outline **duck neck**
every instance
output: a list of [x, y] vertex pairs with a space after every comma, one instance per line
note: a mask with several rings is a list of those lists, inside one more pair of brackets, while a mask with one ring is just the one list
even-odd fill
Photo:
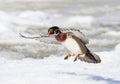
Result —
[[60, 32], [59, 34], [55, 36], [55, 39], [60, 42], [64, 42], [67, 38], [67, 33], [64, 33]]

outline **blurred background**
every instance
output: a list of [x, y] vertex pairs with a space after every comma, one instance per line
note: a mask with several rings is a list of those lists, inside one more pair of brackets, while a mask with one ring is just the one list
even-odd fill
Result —
[[60, 46], [42, 43], [39, 42], [39, 39], [38, 41], [29, 39], [25, 39], [20, 37], [19, 33], [23, 33], [24, 35], [33, 36], [38, 36], [41, 32], [47, 33], [47, 29], [51, 27], [52, 26], [56, 25], [62, 28], [73, 28], [80, 29], [86, 36], [89, 40], [90, 41], [88, 45], [87, 45], [91, 50], [95, 52], [99, 52], [110, 51], [114, 49], [114, 47], [120, 43], [120, 1], [118, 0], [0, 0], [0, 57], [19, 59], [27, 58], [28, 57], [37, 58], [41, 58], [49, 56], [53, 54], [54, 55], [60, 55], [58, 56], [65, 54], [67, 51], [64, 47]]

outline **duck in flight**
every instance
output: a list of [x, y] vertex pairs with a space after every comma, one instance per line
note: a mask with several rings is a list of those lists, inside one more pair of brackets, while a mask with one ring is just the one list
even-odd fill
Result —
[[[56, 41], [60, 43], [67, 48], [67, 49], [71, 52], [67, 54], [64, 58], [65, 60], [72, 56], [75, 56], [74, 61], [76, 61], [78, 59], [85, 62], [92, 63], [100, 63], [101, 61], [100, 57], [94, 53], [89, 50], [86, 45], [88, 42], [88, 40], [82, 32], [79, 31], [81, 30], [69, 29], [71, 30], [67, 29], [63, 29], [63, 30], [57, 26], [52, 26], [54, 27], [50, 27], [48, 30], [48, 36], [40, 36], [44, 38], [44, 37], [47, 38], [45, 37], [50, 38], [52, 36], [54, 36]], [[21, 34], [20, 34], [22, 37], [27, 38], [33, 38], [31, 39], [36, 38], [40, 38], [38, 37], [28, 37], [24, 36]]]

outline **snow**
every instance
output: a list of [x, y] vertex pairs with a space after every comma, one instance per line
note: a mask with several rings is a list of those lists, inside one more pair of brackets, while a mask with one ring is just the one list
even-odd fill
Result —
[[0, 84], [51, 84], [49, 83], [54, 84], [120, 84], [120, 75], [119, 73], [120, 69], [119, 65], [120, 61], [119, 56], [120, 53], [118, 49], [120, 49], [120, 45], [117, 45], [115, 49], [111, 51], [97, 52], [96, 53], [101, 57], [102, 61], [102, 63], [98, 64], [91, 64], [79, 61], [73, 62], [73, 57], [72, 57], [67, 60], [63, 60], [64, 56], [58, 56], [52, 55], [43, 59], [23, 58], [25, 59], [20, 60], [12, 59], [7, 59], [2, 56], [2, 54], [1, 53], [0, 60]]

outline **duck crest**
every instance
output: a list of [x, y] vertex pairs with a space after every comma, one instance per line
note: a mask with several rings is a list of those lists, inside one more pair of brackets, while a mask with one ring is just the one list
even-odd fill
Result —
[[67, 38], [67, 33], [61, 33], [55, 36], [56, 40], [60, 42], [64, 42]]

